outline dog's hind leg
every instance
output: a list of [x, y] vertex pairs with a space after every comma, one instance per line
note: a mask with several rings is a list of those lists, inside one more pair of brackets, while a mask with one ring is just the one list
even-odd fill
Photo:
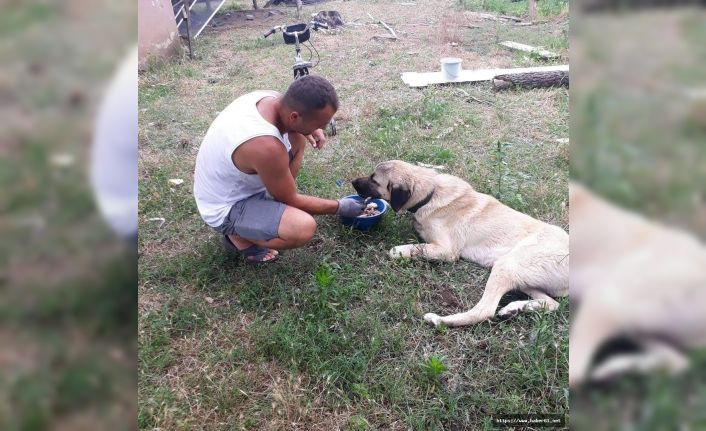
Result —
[[532, 311], [541, 309], [545, 309], [549, 311], [553, 311], [557, 309], [559, 305], [559, 303], [548, 295], [541, 291], [536, 289], [524, 289], [522, 290], [533, 298], [530, 300], [524, 300], [511, 302], [500, 310], [499, 310], [498, 315], [505, 318], [516, 314], [522, 311]]
[[594, 381], [605, 381], [622, 375], [631, 372], [647, 373], [652, 371], [663, 370], [672, 375], [682, 372], [688, 368], [689, 361], [683, 354], [670, 345], [663, 342], [652, 341], [642, 344], [645, 350], [637, 353], [624, 354], [616, 355], [607, 359], [594, 368], [591, 373], [591, 379]]
[[606, 313], [605, 308], [600, 299], [593, 296], [588, 296], [579, 308], [570, 327], [569, 340], [569, 387], [576, 387], [582, 384], [590, 375], [590, 370], [593, 358], [603, 344], [613, 337], [622, 332], [622, 324], [615, 319], [612, 313]]
[[466, 312], [442, 317], [432, 313], [428, 313], [424, 315], [424, 320], [436, 326], [442, 324], [446, 326], [462, 326], [477, 323], [492, 318], [499, 303], [503, 295], [513, 289], [516, 283], [512, 269], [500, 264], [496, 264], [491, 273], [480, 301], [470, 310]]

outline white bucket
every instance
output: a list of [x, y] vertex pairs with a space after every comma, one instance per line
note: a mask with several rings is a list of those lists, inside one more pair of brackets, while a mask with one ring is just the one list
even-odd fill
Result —
[[462, 59], [458, 58], [441, 58], [441, 68], [442, 74], [445, 80], [455, 80], [459, 76], [461, 69], [461, 65]]

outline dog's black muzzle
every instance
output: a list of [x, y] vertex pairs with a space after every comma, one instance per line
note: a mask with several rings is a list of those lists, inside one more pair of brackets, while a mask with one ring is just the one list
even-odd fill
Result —
[[353, 180], [352, 184], [354, 188], [359, 195], [363, 197], [382, 198], [376, 190], [369, 177], [362, 177]]

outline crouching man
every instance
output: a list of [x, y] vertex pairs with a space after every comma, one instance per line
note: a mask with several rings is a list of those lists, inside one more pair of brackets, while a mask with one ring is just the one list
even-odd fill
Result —
[[333, 86], [322, 77], [309, 75], [294, 81], [284, 94], [268, 91], [258, 91], [241, 96], [220, 113], [208, 129], [197, 155], [194, 183], [194, 194], [199, 212], [206, 223], [220, 233], [227, 248], [240, 253], [248, 263], [272, 262], [277, 258], [278, 250], [301, 247], [311, 240], [316, 229], [316, 223], [312, 215], [335, 214], [351, 217], [361, 215], [365, 205], [352, 199], [330, 200], [298, 193], [295, 182], [307, 144], [320, 151], [325, 145], [324, 129], [338, 109], [338, 99]]

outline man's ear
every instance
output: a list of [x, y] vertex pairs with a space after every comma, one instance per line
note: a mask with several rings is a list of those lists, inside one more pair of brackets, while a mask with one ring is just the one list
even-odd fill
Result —
[[393, 185], [391, 191], [391, 200], [390, 204], [395, 212], [398, 212], [402, 207], [409, 199], [411, 195], [410, 190], [404, 185]]

